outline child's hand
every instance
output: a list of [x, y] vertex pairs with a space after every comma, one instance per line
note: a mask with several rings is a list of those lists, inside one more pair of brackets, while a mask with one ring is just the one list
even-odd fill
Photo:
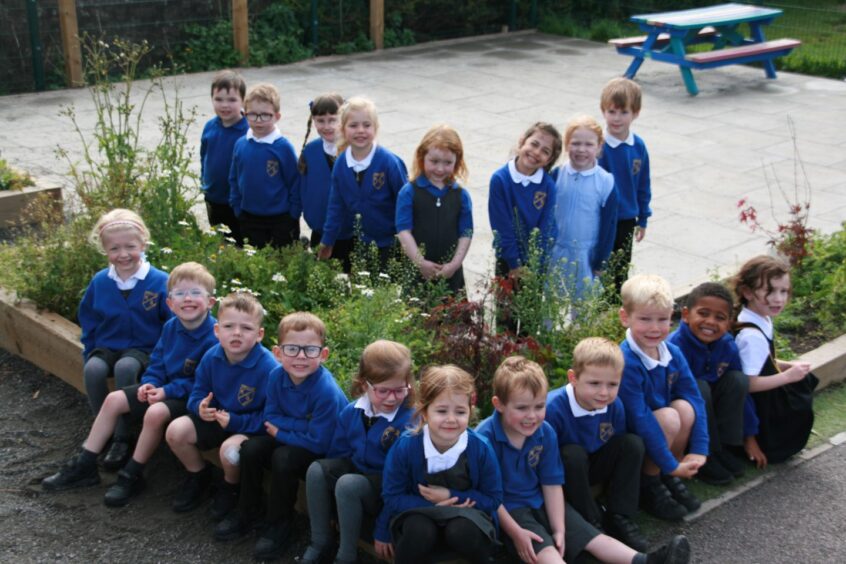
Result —
[[672, 476], [689, 479], [693, 477], [698, 471], [700, 464], [691, 461], [683, 460], [679, 464], [676, 468], [671, 474]]
[[810, 363], [798, 361], [789, 363], [791, 365], [784, 373], [788, 383], [794, 383], [802, 380], [807, 375], [810, 370]]
[[148, 391], [146, 397], [147, 401], [150, 405], [166, 400], [166, 391], [162, 388], [155, 388]]
[[697, 470], [703, 466], [707, 462], [707, 457], [701, 454], [697, 454], [689, 453], [681, 460], [684, 462], [690, 462], [694, 464]]
[[429, 280], [433, 279], [439, 274], [443, 267], [441, 264], [430, 261], [424, 259], [419, 263], [418, 267], [424, 279]]
[[426, 486], [419, 483], [418, 487], [422, 497], [431, 503], [438, 504], [451, 498], [450, 492], [447, 488], [439, 486]]
[[461, 263], [455, 263], [451, 262], [443, 265], [439, 273], [440, 277], [447, 279], [451, 278], [457, 271], [461, 267]]
[[380, 559], [388, 561], [392, 561], [394, 558], [394, 551], [392, 543], [385, 543], [374, 539], [374, 547], [377, 555]]
[[216, 408], [208, 407], [213, 397], [213, 393], [209, 391], [209, 394], [200, 402], [199, 407], [199, 415], [202, 420], [211, 422], [215, 421]]
[[634, 234], [634, 238], [635, 242], [640, 242], [645, 238], [646, 232], [646, 227], [642, 227], [638, 226], [635, 229]]
[[147, 396], [148, 392], [154, 389], [154, 385], [148, 383], [140, 385], [137, 391], [137, 397], [138, 401], [143, 403], [148, 401]]
[[322, 245], [322, 244], [318, 247], [317, 258], [320, 260], [327, 260], [332, 256], [333, 246], [329, 245]]
[[264, 423], [266, 431], [271, 437], [276, 438], [278, 431], [278, 427], [267, 421]]
[[[542, 542], [543, 539], [537, 534], [527, 529], [521, 528], [511, 537], [518, 555], [523, 563], [537, 564], [537, 557], [531, 541]], [[563, 547], [563, 538], [562, 545]]]
[[215, 410], [214, 418], [223, 429], [227, 428], [230, 421], [230, 415], [228, 411], [222, 410]]
[[750, 461], [754, 462], [757, 468], [761, 469], [766, 468], [768, 461], [766, 456], [760, 448], [755, 436], [749, 436], [744, 439], [744, 449]]

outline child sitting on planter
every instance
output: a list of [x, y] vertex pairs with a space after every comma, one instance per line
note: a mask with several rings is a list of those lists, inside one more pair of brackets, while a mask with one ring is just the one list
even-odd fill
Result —
[[164, 325], [161, 337], [151, 355], [149, 365], [139, 383], [108, 394], [79, 453], [70, 459], [59, 472], [41, 481], [45, 490], [56, 491], [96, 484], [100, 482], [96, 461], [120, 420], [136, 421], [143, 418], [143, 427], [131, 460], [119, 471], [117, 482], [107, 490], [103, 502], [109, 507], [123, 506], [144, 488], [143, 469], [162, 439], [167, 424], [173, 419], [186, 414], [186, 401], [193, 385], [194, 371], [204, 354], [216, 341], [213, 330], [215, 320], [209, 313], [214, 301], [215, 280], [205, 267], [195, 262], [188, 262], [175, 267], [169, 276], [167, 304], [176, 316]]
[[[220, 447], [220, 459], [226, 483], [234, 486], [239, 480], [239, 468], [237, 464], [237, 449], [249, 436], [264, 434], [263, 414], [268, 377], [277, 364], [270, 352], [260, 343], [265, 333], [262, 325], [264, 310], [252, 294], [238, 292], [227, 295], [220, 303], [214, 333], [220, 343], [211, 347], [196, 369], [194, 385], [188, 400], [189, 413], [173, 421], [167, 429], [166, 436], [169, 447], [188, 471], [188, 476], [179, 487], [171, 508], [178, 513], [193, 510], [203, 501], [211, 480], [211, 468], [202, 457], [201, 451]], [[213, 516], [222, 517], [221, 512], [216, 509], [226, 498], [225, 484], [212, 510]]]

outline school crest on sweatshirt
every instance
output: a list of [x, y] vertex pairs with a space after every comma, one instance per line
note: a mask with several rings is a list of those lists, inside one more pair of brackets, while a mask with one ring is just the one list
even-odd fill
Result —
[[273, 177], [277, 175], [279, 171], [279, 162], [274, 159], [266, 161], [266, 171], [268, 176]]
[[198, 363], [195, 359], [185, 359], [182, 370], [182, 374], [188, 376], [193, 375], [195, 371], [196, 367]]
[[242, 384], [239, 389], [237, 396], [237, 399], [240, 404], [245, 407], [253, 402], [254, 398], [255, 398], [256, 388], [245, 384]]
[[386, 176], [385, 172], [374, 172], [372, 179], [373, 188], [376, 190], [380, 190], [385, 184], [386, 180]]
[[400, 430], [389, 425], [383, 432], [380, 439], [380, 445], [383, 450], [387, 451], [395, 441], [400, 435]]
[[539, 464], [542, 453], [544, 449], [543, 445], [535, 445], [529, 452], [527, 456], [528, 463], [530, 468], [535, 468]]
[[157, 307], [159, 302], [159, 295], [157, 292], [148, 290], [144, 292], [142, 300], [142, 305], [145, 310], [149, 311]]
[[546, 201], [547, 193], [539, 191], [534, 193], [533, 202], [534, 207], [539, 210], [544, 207]]
[[667, 384], [668, 388], [672, 388], [674, 384], [678, 381], [679, 377], [679, 372], [677, 371], [672, 371], [674, 372], [669, 372], [667, 376]]
[[632, 162], [632, 175], [636, 175], [640, 172], [642, 165], [642, 160], [640, 159], [633, 159]]
[[603, 442], [607, 442], [609, 440], [614, 436], [615, 432], [612, 422], [604, 422], [599, 424], [599, 437]]

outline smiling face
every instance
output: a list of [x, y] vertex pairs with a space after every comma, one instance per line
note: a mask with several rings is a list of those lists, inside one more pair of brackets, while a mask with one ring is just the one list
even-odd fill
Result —
[[243, 101], [238, 90], [233, 88], [229, 89], [221, 89], [214, 90], [212, 97], [213, 106], [215, 113], [221, 120], [224, 126], [228, 127], [238, 122], [241, 118], [242, 113]]
[[232, 307], [228, 307], [218, 311], [218, 322], [214, 329], [216, 335], [226, 355], [227, 359], [231, 364], [235, 364], [245, 359], [249, 354], [254, 346], [261, 342], [264, 335], [264, 329], [261, 325], [259, 316]]
[[655, 305], [635, 305], [630, 313], [623, 308], [618, 312], [623, 326], [630, 329], [632, 337], [644, 353], [655, 359], [659, 359], [658, 347], [665, 339], [669, 333], [671, 320], [672, 308], [666, 308]]
[[329, 143], [335, 143], [338, 132], [339, 123], [337, 114], [326, 114], [324, 115], [317, 115], [312, 117], [313, 123], [317, 132], [323, 140]]
[[686, 322], [694, 336], [703, 343], [709, 344], [718, 340], [728, 331], [731, 319], [731, 306], [724, 299], [714, 296], [702, 296], [691, 309], [686, 307], [682, 309], [682, 320]]
[[498, 397], [493, 397], [493, 405], [500, 415], [503, 428], [511, 443], [518, 447], [522, 446], [523, 439], [535, 433], [545, 419], [546, 409], [546, 390], [536, 395], [528, 388], [511, 390], [507, 403], [502, 402]]
[[[287, 331], [281, 340], [279, 345], [273, 347], [273, 354], [280, 363], [295, 384], [299, 384], [318, 370], [321, 364], [328, 356], [328, 348], [324, 347], [320, 337], [312, 328], [299, 331], [291, 330]], [[311, 358], [303, 347], [308, 347], [315, 350], [319, 349], [319, 354]], [[296, 346], [300, 348], [292, 357], [286, 348], [292, 349]]]
[[529, 176], [535, 173], [538, 169], [546, 166], [550, 161], [554, 152], [554, 140], [552, 135], [543, 131], [536, 130], [524, 140], [522, 144], [518, 149], [516, 167], [519, 172], [525, 175]]
[[578, 127], [571, 135], [567, 149], [569, 158], [569, 162], [572, 168], [577, 171], [582, 171], [589, 170], [595, 166], [597, 157], [600, 149], [599, 143], [599, 139], [595, 132], [583, 127]]
[[455, 394], [447, 390], [438, 395], [433, 402], [428, 405], [424, 413], [424, 418], [429, 427], [430, 436], [433, 444], [440, 452], [444, 452], [456, 444], [460, 436], [468, 428], [470, 413], [470, 397], [466, 394]]
[[789, 299], [791, 286], [789, 273], [782, 276], [771, 278], [768, 285], [764, 285], [753, 291], [747, 290], [743, 290], [743, 296], [747, 302], [746, 307], [759, 315], [765, 317], [778, 315], [784, 309]]
[[568, 370], [568, 379], [572, 386], [577, 403], [586, 410], [593, 411], [604, 407], [612, 403], [617, 397], [622, 376], [621, 371], [613, 366], [591, 365], [586, 365], [578, 375], [572, 370]]
[[352, 149], [353, 155], [358, 159], [362, 159], [367, 156], [371, 150], [376, 136], [376, 128], [375, 121], [366, 110], [352, 110], [347, 114], [343, 129], [344, 137]]
[[142, 258], [145, 247], [145, 243], [137, 230], [130, 228], [124, 229], [114, 229], [104, 232], [100, 239], [110, 264], [114, 266], [117, 274], [122, 280], [126, 280], [138, 271], [141, 265]]
[[435, 147], [431, 147], [427, 152], [424, 158], [424, 167], [423, 172], [427, 179], [436, 187], [441, 188], [450, 182], [454, 174], [457, 158], [455, 154], [448, 150]]
[[168, 293], [167, 304], [174, 314], [188, 330], [198, 328], [204, 321], [215, 301], [214, 297], [209, 295], [208, 291], [197, 282], [190, 279], [184, 279], [175, 284]]
[[602, 111], [606, 124], [607, 132], [611, 135], [620, 140], [626, 140], [630, 133], [630, 128], [633, 121], [637, 118], [638, 114], [627, 108], [620, 108], [615, 106], [611, 106]]

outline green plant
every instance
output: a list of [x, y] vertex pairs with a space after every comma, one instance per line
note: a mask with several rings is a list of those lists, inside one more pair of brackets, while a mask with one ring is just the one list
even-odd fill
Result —
[[240, 62], [241, 56], [228, 39], [232, 34], [232, 24], [230, 20], [221, 20], [207, 25], [193, 24], [185, 25], [184, 32], [187, 36], [184, 46], [179, 50], [171, 54], [171, 58], [175, 67], [186, 72], [198, 72], [220, 68], [237, 66]]
[[0, 159], [0, 191], [15, 190], [21, 190], [25, 187], [35, 185], [32, 177], [27, 173], [22, 173], [12, 169], [5, 160]]

